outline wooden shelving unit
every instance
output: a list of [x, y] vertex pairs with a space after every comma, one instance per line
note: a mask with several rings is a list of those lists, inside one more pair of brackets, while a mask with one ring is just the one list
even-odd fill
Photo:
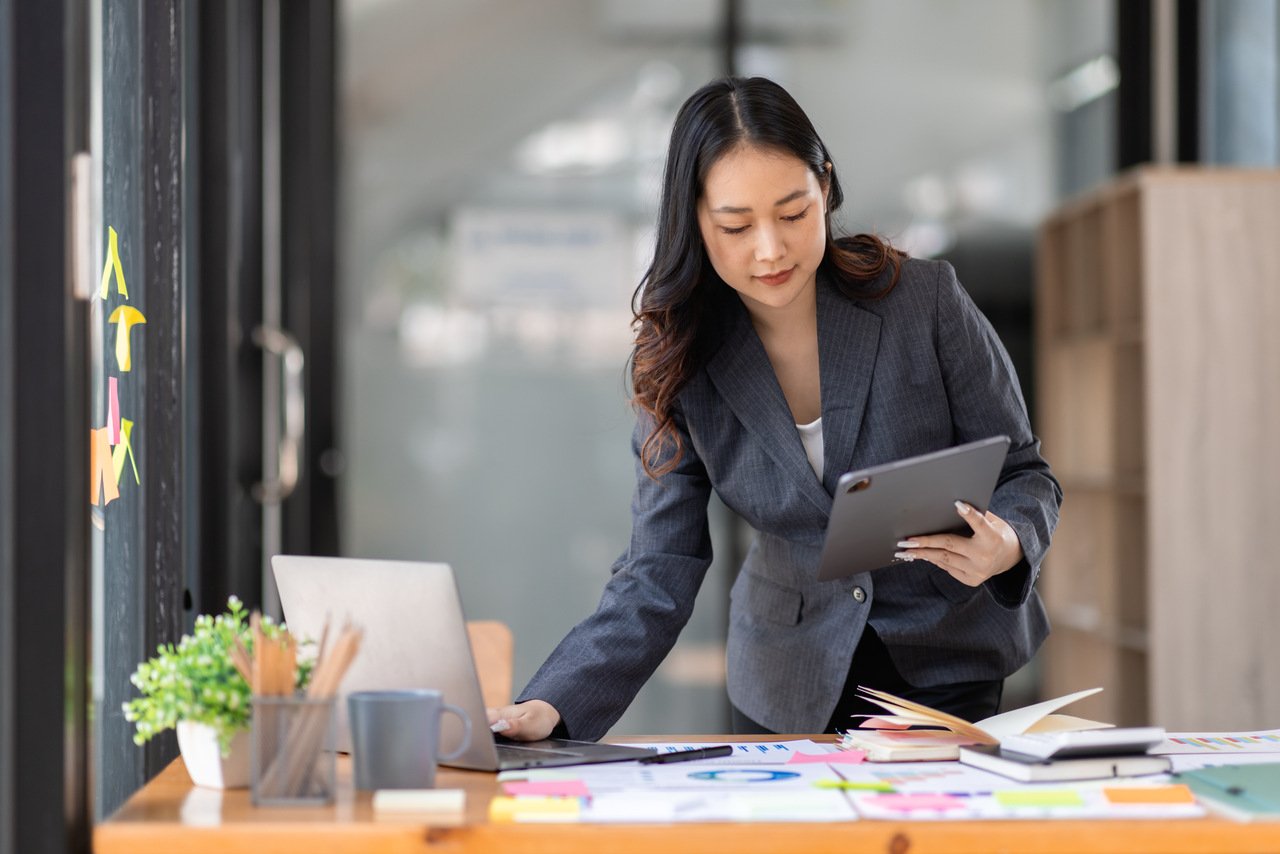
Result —
[[1072, 707], [1071, 712], [1125, 724], [1157, 723], [1173, 730], [1280, 728], [1280, 172], [1189, 168], [1142, 168], [1060, 208], [1039, 229], [1037, 314], [1038, 427], [1044, 451], [1066, 492], [1061, 521], [1039, 583], [1054, 629], [1041, 654], [1047, 697], [1101, 684], [1106, 691]]

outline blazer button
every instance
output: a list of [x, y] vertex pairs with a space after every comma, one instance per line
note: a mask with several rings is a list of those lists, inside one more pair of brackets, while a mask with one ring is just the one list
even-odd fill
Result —
[[865, 601], [866, 597], [866, 593], [862, 587], [858, 586], [853, 588], [852, 595], [855, 600], [860, 603]]

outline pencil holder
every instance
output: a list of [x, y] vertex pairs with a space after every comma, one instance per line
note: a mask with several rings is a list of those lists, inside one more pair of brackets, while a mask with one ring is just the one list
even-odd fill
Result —
[[334, 698], [254, 696], [251, 730], [251, 796], [254, 806], [274, 806], [321, 805], [334, 801], [336, 767], [334, 747], [335, 721]]

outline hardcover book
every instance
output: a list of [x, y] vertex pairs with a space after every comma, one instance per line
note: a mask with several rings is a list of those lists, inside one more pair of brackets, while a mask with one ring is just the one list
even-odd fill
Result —
[[1023, 782], [1044, 782], [1100, 779], [1166, 773], [1171, 770], [1171, 763], [1167, 756], [1141, 754], [1067, 758], [1063, 759], [1043, 759], [1002, 749], [999, 745], [971, 745], [958, 748], [961, 763], [1002, 775]]

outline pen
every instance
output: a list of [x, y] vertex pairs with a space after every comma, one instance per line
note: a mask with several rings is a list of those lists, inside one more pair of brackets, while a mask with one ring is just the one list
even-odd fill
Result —
[[641, 758], [637, 762], [649, 764], [662, 764], [728, 756], [733, 753], [733, 746], [727, 744], [701, 748], [697, 748], [655, 755]]

